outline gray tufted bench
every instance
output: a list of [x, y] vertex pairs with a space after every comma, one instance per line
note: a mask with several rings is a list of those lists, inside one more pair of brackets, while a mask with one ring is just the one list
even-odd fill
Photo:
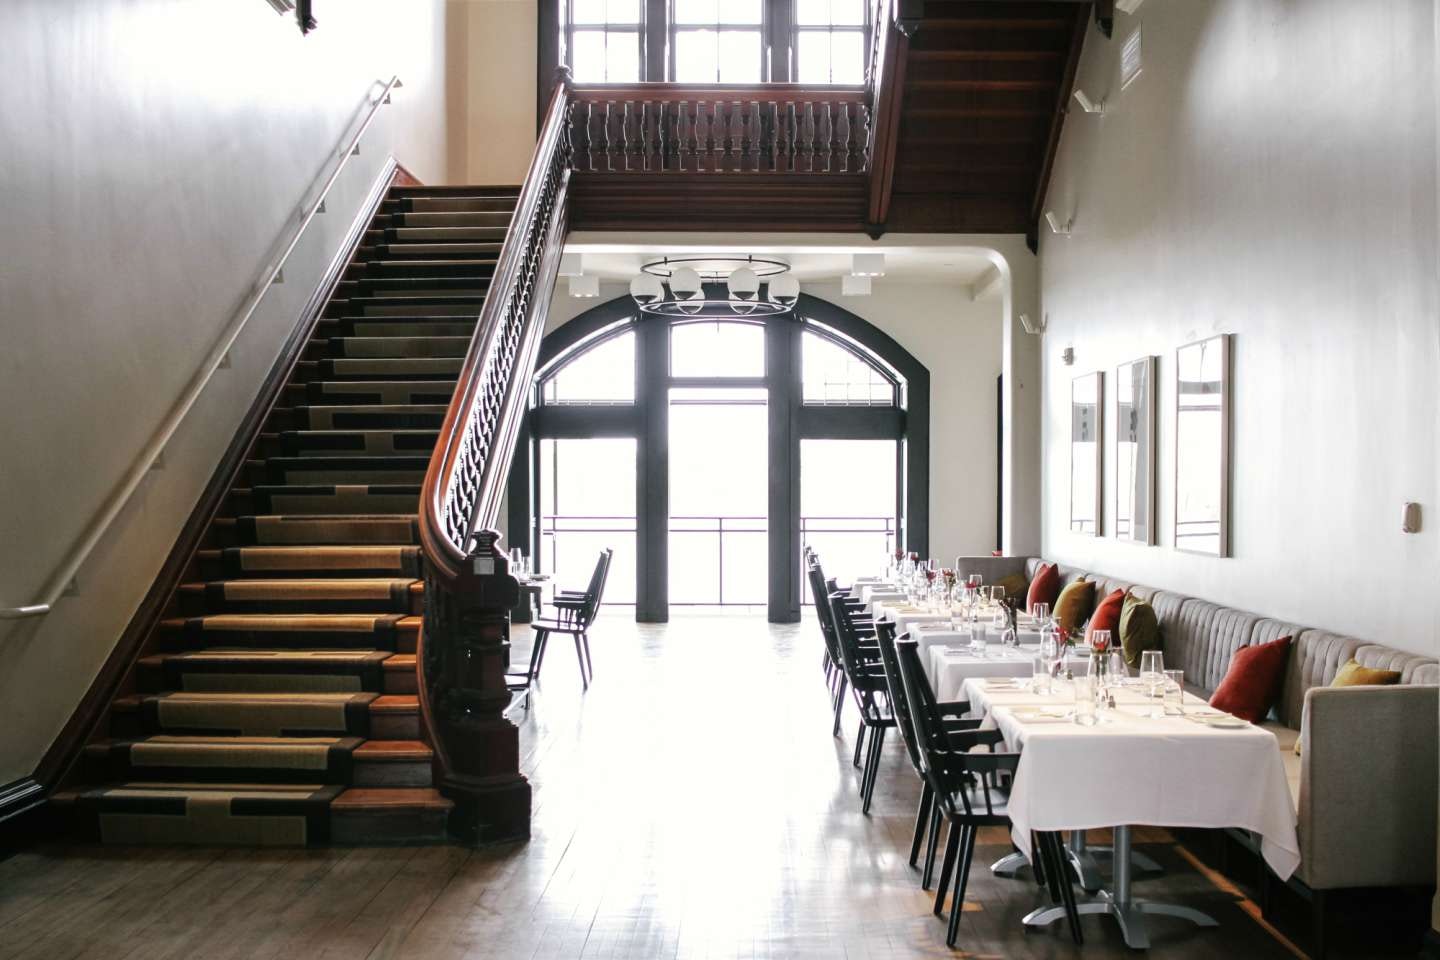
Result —
[[[1440, 727], [1440, 662], [1368, 641], [1225, 607], [1203, 600], [1060, 565], [1061, 580], [1067, 584], [1083, 576], [1097, 583], [1097, 597], [1122, 588], [1150, 602], [1157, 613], [1166, 665], [1184, 670], [1193, 692], [1208, 698], [1223, 678], [1237, 649], [1290, 635], [1292, 642], [1281, 699], [1264, 726], [1276, 735], [1297, 812], [1301, 862], [1294, 879], [1310, 890], [1317, 914], [1323, 914], [1324, 890], [1361, 887], [1434, 887], [1436, 880], [1436, 811], [1440, 762], [1436, 748]], [[1031, 580], [1042, 559], [1018, 557], [961, 557], [955, 562], [958, 574], [981, 573], [987, 583], [1016, 572]], [[1329, 688], [1339, 668], [1352, 657], [1364, 667], [1400, 671], [1399, 686]]]

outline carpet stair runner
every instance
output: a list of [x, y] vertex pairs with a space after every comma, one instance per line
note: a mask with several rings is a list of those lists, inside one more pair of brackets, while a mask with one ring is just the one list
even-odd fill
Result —
[[311, 845], [328, 842], [411, 842], [443, 839], [450, 803], [433, 788], [433, 750], [422, 739], [415, 652], [424, 601], [417, 515], [419, 493], [515, 204], [517, 187], [393, 187], [332, 295], [248, 458], [111, 714], [108, 738], [86, 746], [80, 785], [55, 797], [79, 833], [105, 842], [264, 845]]

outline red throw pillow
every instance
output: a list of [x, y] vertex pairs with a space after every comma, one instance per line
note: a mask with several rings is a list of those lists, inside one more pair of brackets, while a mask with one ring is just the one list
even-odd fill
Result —
[[1254, 723], [1262, 722], [1280, 695], [1291, 640], [1289, 636], [1256, 646], [1245, 646], [1235, 652], [1226, 675], [1210, 699], [1211, 706]]
[[1037, 603], [1044, 603], [1049, 605], [1053, 611], [1054, 605], [1061, 589], [1061, 582], [1057, 564], [1042, 564], [1038, 569], [1034, 578], [1031, 582], [1027, 593], [1026, 606], [1027, 611], [1032, 610]]
[[1125, 597], [1125, 591], [1117, 589], [1106, 596], [1096, 607], [1086, 629], [1085, 639], [1088, 646], [1091, 640], [1093, 632], [1097, 630], [1110, 630], [1112, 646], [1116, 644], [1118, 637], [1119, 624]]

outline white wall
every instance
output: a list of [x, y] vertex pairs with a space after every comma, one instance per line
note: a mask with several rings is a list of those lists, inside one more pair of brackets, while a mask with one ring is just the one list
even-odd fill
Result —
[[[1330, 0], [1150, 0], [1135, 17], [1118, 17], [1114, 42], [1090, 33], [1076, 83], [1094, 97], [1108, 96], [1112, 111], [1103, 118], [1076, 113], [1067, 120], [1048, 203], [1062, 215], [1076, 214], [1073, 238], [1043, 237], [1040, 290], [1050, 326], [1044, 345], [1044, 552], [1069, 563], [1433, 655], [1440, 623], [1440, 511], [1436, 437], [1440, 350], [1437, 283], [1436, 32], [1429, 0], [1372, 4]], [[1105, 538], [1086, 539], [1067, 532], [1068, 396], [1071, 377], [1150, 353], [1160, 356], [1160, 546], [1146, 549], [1112, 540], [1113, 458], [1107, 450]], [[1235, 334], [1233, 559], [1202, 558], [1173, 551], [1174, 349], [1221, 331]], [[1144, 70], [1129, 90], [1118, 90], [1119, 41], [1143, 21]], [[1416, 536], [1399, 532], [1402, 502], [1424, 502], [1427, 529]], [[1073, 369], [1058, 360], [1066, 345], [1076, 350]], [[1113, 404], [1107, 404], [1107, 434], [1113, 437]]]
[[448, 9], [451, 25], [451, 53], [448, 79], [455, 162], [454, 176], [461, 182], [476, 184], [519, 184], [528, 170], [537, 130], [536, 101], [537, 28], [537, 0], [449, 0]]
[[149, 477], [78, 578], [79, 591], [44, 619], [0, 626], [0, 784], [30, 773], [85, 691], [145, 592], [389, 153], [424, 180], [443, 183], [449, 176], [445, 124], [446, 5], [440, 0], [395, 5], [375, 0], [320, 5], [320, 28], [307, 38], [260, 0], [216, 4], [190, 0], [13, 0], [5, 5], [0, 118], [0, 439], [0, 606], [32, 603], [175, 403], [293, 223], [310, 184], [328, 173], [336, 148], [366, 107], [372, 81], [399, 73], [405, 85], [380, 117], [305, 238], [234, 350], [164, 455], [164, 468]]
[[[879, 279], [870, 297], [842, 297], [838, 281], [805, 282], [804, 291], [854, 312], [893, 338], [930, 369], [931, 435], [930, 552], [934, 557], [952, 559], [959, 554], [989, 554], [995, 546], [997, 378], [1002, 366], [1002, 300], [972, 301], [968, 285]], [[547, 332], [597, 304], [626, 293], [625, 285], [603, 282], [601, 300], [581, 300], [566, 296], [563, 280], [551, 307]]]

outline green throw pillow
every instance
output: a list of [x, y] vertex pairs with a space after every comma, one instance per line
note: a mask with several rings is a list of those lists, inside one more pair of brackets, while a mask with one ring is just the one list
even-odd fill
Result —
[[1138, 668], [1143, 651], [1160, 648], [1161, 644], [1157, 617], [1153, 608], [1149, 603], [1127, 592], [1125, 597], [1119, 624], [1119, 635], [1125, 661], [1131, 667]]
[[1007, 598], [1018, 598], [1023, 600], [1028, 588], [1028, 583], [1023, 574], [1015, 573], [997, 579], [996, 584], [1003, 587]]
[[1082, 578], [1062, 588], [1055, 604], [1053, 614], [1057, 624], [1075, 635], [1088, 620], [1093, 610], [1095, 602], [1095, 583]]
[[[1362, 667], [1353, 657], [1339, 669], [1330, 686], [1337, 687], [1376, 685], [1394, 685], [1399, 683], [1402, 675], [1400, 671], [1394, 671]], [[1294, 749], [1296, 756], [1301, 754], [1301, 742], [1297, 739]]]

